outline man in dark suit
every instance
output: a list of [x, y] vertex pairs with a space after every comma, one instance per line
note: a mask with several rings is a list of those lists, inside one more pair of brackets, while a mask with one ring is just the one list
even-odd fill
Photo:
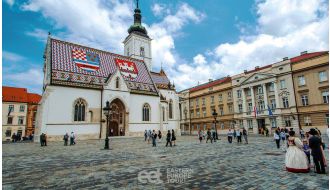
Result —
[[321, 148], [322, 144], [321, 139], [316, 135], [318, 134], [316, 130], [312, 128], [311, 130], [310, 128], [309, 134], [313, 136], [309, 138], [309, 145], [312, 151], [313, 160], [316, 168], [317, 173], [321, 174], [325, 174], [325, 167], [324, 163], [322, 150]]

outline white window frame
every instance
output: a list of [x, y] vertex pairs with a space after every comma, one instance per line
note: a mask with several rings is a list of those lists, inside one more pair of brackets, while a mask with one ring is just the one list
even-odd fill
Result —
[[237, 90], [237, 98], [241, 98], [242, 96], [241, 90]]
[[322, 91], [322, 97], [323, 103], [327, 103], [328, 105], [329, 101], [329, 91]]
[[269, 87], [269, 91], [272, 92], [274, 91], [274, 85], [276, 85], [272, 82], [273, 83], [270, 83]]
[[308, 106], [309, 105], [308, 100], [308, 95], [304, 94], [302, 95], [301, 96], [302, 105], [304, 106]]
[[319, 82], [323, 82], [328, 80], [327, 76], [326, 71], [320, 71], [319, 74]]
[[271, 109], [276, 109], [276, 100], [275, 99], [271, 99], [270, 101], [271, 105]]
[[283, 108], [289, 108], [289, 104], [288, 97], [284, 97], [282, 98]]
[[304, 122], [305, 126], [312, 126], [311, 116], [307, 115], [305, 115], [304, 118]]
[[25, 105], [20, 105], [19, 111], [22, 112], [26, 111], [25, 110]]
[[304, 75], [300, 75], [302, 76], [298, 76], [298, 84], [299, 86], [303, 86], [307, 84], [306, 83]]
[[282, 80], [280, 80], [280, 87], [281, 89], [285, 89], [286, 88], [286, 84], [284, 79]]

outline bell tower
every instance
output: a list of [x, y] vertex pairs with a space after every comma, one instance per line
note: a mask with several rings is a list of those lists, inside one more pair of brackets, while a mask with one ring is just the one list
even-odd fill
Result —
[[144, 61], [149, 71], [153, 70], [152, 69], [152, 62], [151, 45], [151, 41], [152, 39], [148, 36], [147, 31], [142, 25], [141, 22], [142, 18], [141, 11], [139, 8], [139, 4], [138, 0], [136, 0], [136, 7], [134, 11], [134, 23], [130, 27], [128, 30], [129, 35], [125, 38], [124, 42], [124, 55], [127, 56], [134, 58], [139, 59]]

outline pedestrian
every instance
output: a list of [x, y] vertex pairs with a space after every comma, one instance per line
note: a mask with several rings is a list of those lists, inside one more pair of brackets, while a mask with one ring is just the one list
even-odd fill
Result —
[[12, 142], [16, 142], [16, 135], [17, 134], [13, 133], [12, 138]]
[[203, 138], [203, 134], [202, 130], [199, 130], [198, 135], [198, 136], [200, 143], [202, 142]]
[[147, 140], [147, 131], [146, 129], [144, 133], [145, 141]]
[[147, 139], [148, 145], [150, 143], [151, 135], [151, 130], [148, 130], [148, 132], [147, 137], [148, 135]]
[[280, 137], [279, 132], [276, 128], [274, 135], [274, 139], [276, 143], [278, 150], [280, 147]]
[[[285, 162], [286, 170], [290, 172], [301, 173], [305, 173], [309, 172], [309, 167], [308, 160], [303, 150], [302, 149], [303, 145], [300, 139], [295, 137], [295, 133], [293, 130], [289, 132], [289, 137], [287, 140], [289, 146], [286, 153], [285, 158]], [[277, 131], [277, 135], [279, 133], [277, 129], [275, 132], [276, 133]]]
[[232, 143], [233, 136], [233, 132], [231, 130], [230, 128], [227, 134], [228, 138], [228, 142], [231, 143]]
[[281, 129], [280, 136], [282, 140], [282, 142], [283, 144], [286, 138], [286, 135], [283, 129]]
[[301, 139], [304, 139], [304, 130], [302, 129], [300, 129], [300, 133]]
[[318, 133], [315, 128], [311, 128], [309, 132], [309, 133], [311, 136], [309, 139], [309, 147], [311, 148], [311, 152], [313, 159], [314, 164], [316, 169], [316, 172], [319, 174], [325, 174], [325, 165], [326, 165], [324, 153], [323, 151], [321, 139], [319, 138]]
[[75, 144], [74, 139], [75, 141], [75, 136], [73, 132], [71, 132], [70, 139], [70, 146]]
[[235, 127], [233, 131], [234, 141], [236, 138], [236, 132]]
[[242, 139], [241, 138], [242, 134], [240, 130], [241, 129], [237, 129], [236, 131], [237, 143], [242, 143]]
[[210, 129], [208, 129], [207, 134], [207, 138], [206, 142], [207, 144], [208, 140], [211, 140], [211, 143], [213, 143], [212, 135]]
[[206, 134], [205, 130], [201, 131], [203, 132], [203, 138], [205, 141], [206, 135]]
[[213, 128], [212, 130], [212, 137], [214, 142], [216, 142], [216, 132]]
[[247, 138], [248, 134], [248, 133], [246, 129], [244, 127], [243, 130], [243, 135], [245, 142], [245, 144], [248, 144], [248, 136]]
[[172, 148], [171, 136], [171, 133], [169, 129], [166, 137], [167, 144], [166, 142], [166, 147], [167, 147], [169, 143]]
[[175, 134], [174, 129], [172, 129], [171, 140], [173, 142], [173, 146], [176, 146], [175, 140], [176, 142], [176, 138]]
[[159, 142], [161, 142], [162, 134], [160, 130], [159, 129], [158, 134]]
[[47, 146], [47, 136], [48, 135], [44, 134], [44, 146]]
[[64, 142], [64, 146], [67, 146], [68, 145], [68, 141], [69, 137], [68, 133], [66, 133], [63, 138]]
[[40, 136], [40, 143], [42, 147], [44, 144], [44, 134], [43, 132]]
[[304, 139], [303, 142], [303, 150], [306, 155], [308, 159], [309, 167], [311, 163], [310, 158], [310, 154], [311, 150], [308, 144], [307, 139]]
[[155, 131], [156, 130], [153, 130], [151, 138], [152, 138], [152, 146], [155, 147], [156, 147], [156, 143], [157, 135]]
[[269, 132], [268, 128], [265, 129], [266, 137], [269, 137]]

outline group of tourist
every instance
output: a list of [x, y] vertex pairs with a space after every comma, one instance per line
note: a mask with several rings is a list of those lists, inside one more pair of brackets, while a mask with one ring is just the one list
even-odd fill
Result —
[[206, 139], [206, 142], [207, 144], [210, 139], [211, 143], [216, 142], [216, 140], [220, 140], [218, 138], [217, 132], [214, 129], [210, 130], [212, 129], [208, 129], [207, 132], [200, 130], [199, 130], [198, 134], [198, 138], [201, 144], [202, 142], [202, 141]]
[[63, 138], [64, 142], [64, 146], [67, 146], [68, 145], [69, 137], [70, 139], [70, 146], [73, 145], [77, 144], [76, 143], [75, 138], [76, 140], [76, 137], [74, 133], [75, 132], [71, 132], [70, 138], [67, 132], [66, 134], [65, 134]]
[[[311, 128], [309, 132], [305, 133], [304, 134], [300, 133], [300, 137], [302, 138], [302, 142], [298, 137], [295, 137], [295, 131], [291, 130], [288, 132], [287, 143], [287, 148], [285, 158], [285, 164], [287, 171], [292, 172], [300, 172], [302, 173], [309, 172], [310, 168], [315, 168], [317, 174], [325, 174], [325, 168], [327, 164], [326, 161], [324, 151], [325, 145], [322, 139], [320, 130]], [[276, 143], [279, 144], [278, 135], [285, 131], [280, 132], [276, 129], [274, 136]], [[312, 156], [314, 165], [311, 164], [310, 156]], [[276, 139], [275, 137], [276, 133]]]
[[33, 141], [33, 136], [34, 138], [33, 134], [31, 134], [28, 136], [22, 137], [21, 133], [13, 133], [13, 135], [11, 137], [11, 141], [14, 142], [19, 142], [23, 140], [23, 141], [27, 141], [28, 140]]
[[227, 134], [228, 142], [231, 144], [233, 140], [234, 137], [234, 140], [237, 139], [237, 143], [242, 143], [242, 135], [243, 137], [246, 145], [247, 143], [248, 145], [248, 132], [244, 127], [242, 131], [240, 129], [236, 129], [234, 128], [233, 130], [231, 129], [230, 128]]
[[[144, 134], [145, 140], [146, 142], [147, 140], [148, 144], [152, 141], [152, 146], [155, 147], [156, 147], [157, 143], [157, 138], [159, 139], [158, 142], [161, 142], [162, 136], [162, 134], [160, 130], [158, 130], [158, 134], [154, 129], [153, 131], [149, 130], [145, 130]], [[166, 148], [169, 144], [172, 148], [172, 143], [174, 147], [175, 146], [176, 146], [175, 142], [176, 140], [176, 136], [174, 130], [172, 129], [173, 130], [168, 130], [168, 132], [166, 136]]]

